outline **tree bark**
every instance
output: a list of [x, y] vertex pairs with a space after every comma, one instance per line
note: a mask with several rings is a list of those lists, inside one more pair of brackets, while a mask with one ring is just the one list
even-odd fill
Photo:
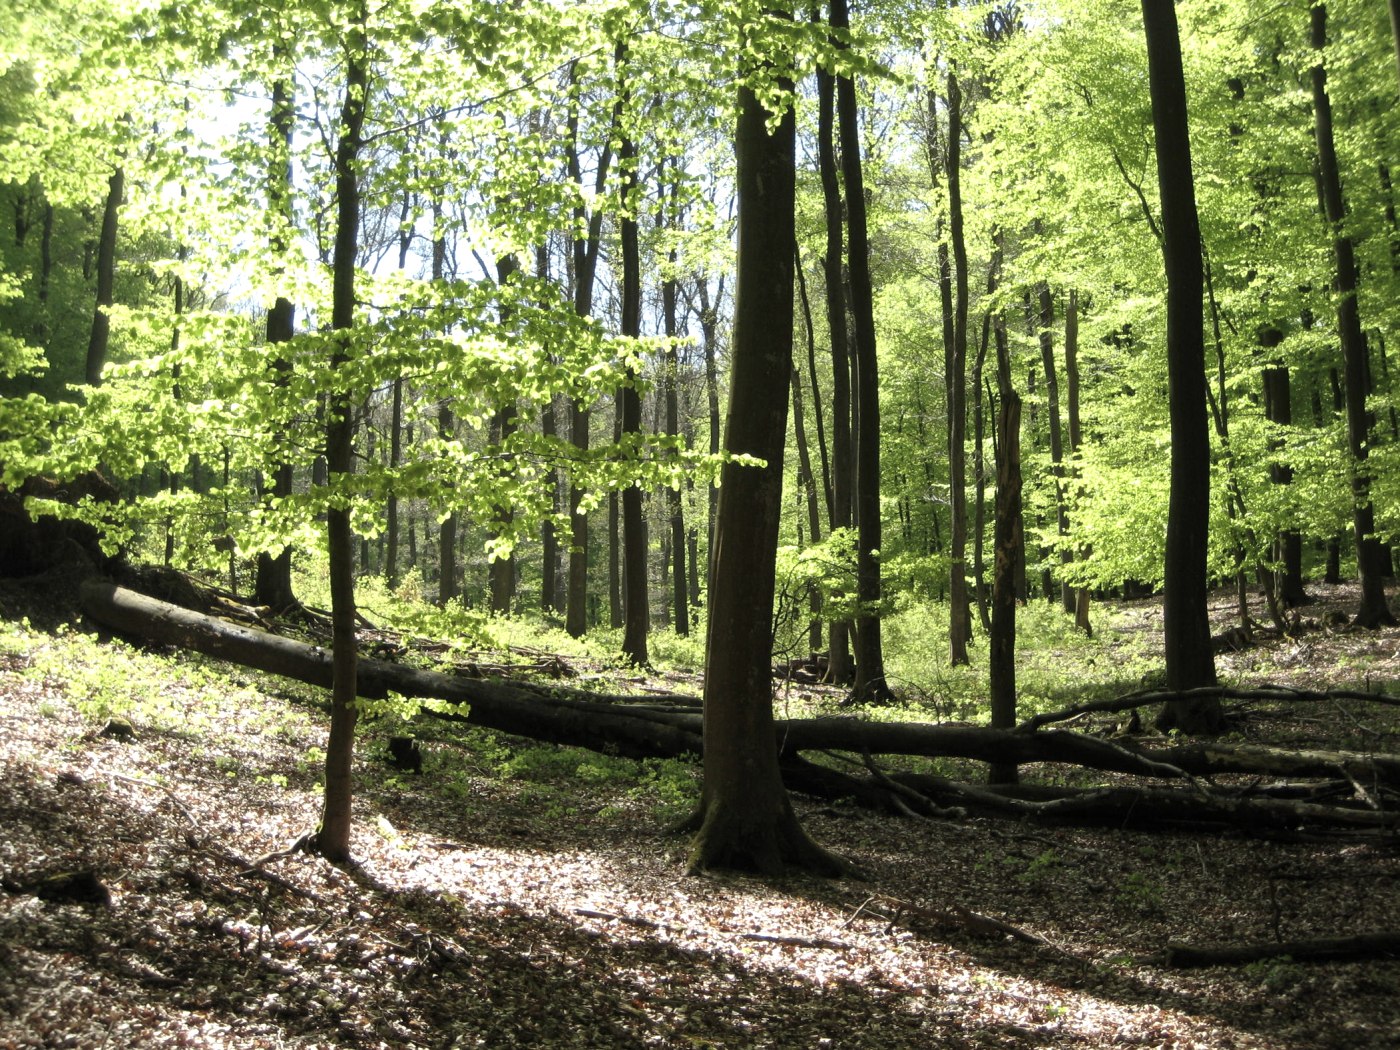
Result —
[[1311, 44], [1319, 56], [1311, 71], [1319, 183], [1331, 236], [1335, 269], [1333, 288], [1337, 296], [1338, 331], [1343, 361], [1348, 442], [1351, 454], [1351, 484], [1353, 500], [1353, 527], [1362, 595], [1354, 624], [1365, 628], [1395, 624], [1384, 594], [1383, 549], [1374, 535], [1374, 515], [1366, 462], [1373, 421], [1365, 403], [1370, 391], [1367, 349], [1360, 322], [1357, 298], [1358, 279], [1353, 242], [1345, 229], [1346, 211], [1334, 138], [1326, 68], [1321, 56], [1327, 41], [1327, 9], [1324, 2], [1311, 8]]
[[[994, 320], [1000, 405], [997, 414], [998, 447], [994, 552], [995, 564], [989, 644], [989, 677], [992, 727], [1010, 729], [1016, 724], [1016, 674], [1015, 655], [1018, 564], [1024, 559], [1021, 495], [1020, 438], [1021, 399], [1015, 389], [1004, 316], [999, 312]], [[1015, 765], [996, 762], [988, 768], [991, 783], [1016, 783], [1018, 776]], [[1002, 233], [998, 232], [993, 266], [999, 271], [1003, 250]]]
[[[895, 699], [885, 679], [881, 626], [882, 586], [879, 553], [882, 548], [879, 379], [866, 202], [858, 108], [853, 77], [837, 77], [836, 89], [842, 171], [846, 193], [849, 268], [854, 339], [853, 363], [858, 379], [856, 389], [859, 405], [855, 452], [857, 462], [855, 492], [857, 528], [857, 598], [861, 608], [856, 619], [854, 701], [865, 703], [887, 703]], [[831, 0], [830, 19], [833, 29], [849, 30], [848, 0]]]
[[[640, 484], [632, 483], [623, 490], [622, 498], [625, 583], [623, 656], [635, 665], [646, 666], [649, 662], [647, 643], [650, 617], [648, 586], [647, 542]], [[636, 147], [630, 135], [624, 135], [619, 152], [619, 167], [623, 180], [620, 232], [622, 256], [621, 317], [621, 335], [639, 339], [641, 332], [641, 277], [637, 214], [640, 192], [636, 162]], [[621, 430], [624, 447], [641, 436], [642, 418], [641, 396], [636, 385], [638, 376], [634, 369], [628, 368], [628, 383], [621, 389]], [[624, 88], [624, 105], [630, 98], [629, 92]]]
[[85, 374], [87, 384], [94, 387], [100, 385], [110, 343], [110, 316], [108, 310], [114, 305], [114, 285], [119, 211], [124, 193], [124, 168], [119, 164], [109, 178], [107, 195], [105, 199], [97, 250], [96, 275], [97, 282], [96, 301], [87, 349]]
[[[494, 556], [489, 563], [488, 578], [491, 612], [500, 615], [508, 615], [512, 610], [516, 593], [516, 561], [513, 553], [505, 556]], [[512, 401], [494, 410], [490, 424], [490, 441], [500, 449], [505, 446], [518, 425], [516, 403]], [[510, 293], [507, 285], [520, 268], [519, 261], [514, 255], [507, 254], [497, 261], [497, 282], [505, 303]], [[496, 506], [492, 526], [492, 538], [511, 531], [514, 515], [514, 507], [508, 503]], [[502, 304], [500, 315], [502, 326], [508, 326], [510, 319], [510, 308]], [[503, 473], [513, 474], [509, 454], [502, 453]]]
[[949, 639], [950, 661], [954, 666], [967, 664], [971, 627], [966, 578], [966, 376], [969, 285], [961, 190], [962, 93], [956, 72], [950, 71], [948, 77], [948, 146], [946, 155], [949, 207], [949, 234], [952, 248], [954, 277], [953, 340], [948, 382], [950, 510], [950, 615]]
[[[826, 311], [831, 350], [833, 375], [831, 412], [832, 426], [832, 530], [850, 528], [853, 522], [854, 465], [852, 461], [851, 404], [851, 367], [848, 349], [847, 314], [842, 273], [843, 237], [842, 202], [835, 151], [835, 78], [820, 66], [817, 71], [818, 101], [818, 160], [824, 200], [825, 250], [823, 261]], [[840, 684], [850, 681], [850, 623], [844, 620], [830, 623], [827, 681]]]
[[[566, 630], [573, 637], [583, 637], [588, 625], [588, 560], [589, 530], [588, 515], [580, 506], [585, 493], [575, 485], [570, 485], [571, 536], [567, 580], [566, 607]], [[586, 229], [586, 235], [575, 239], [572, 246], [575, 281], [574, 310], [579, 317], [588, 317], [592, 314], [594, 289], [601, 239], [603, 213], [597, 208], [590, 214], [581, 203], [574, 211], [575, 226]], [[571, 439], [580, 453], [587, 453], [590, 442], [590, 411], [585, 403], [574, 400], [571, 404]], [[568, 120], [569, 136], [568, 168], [570, 179], [576, 184], [583, 182], [578, 151], [578, 113], [575, 105], [570, 111]], [[605, 146], [600, 154], [593, 185], [595, 199], [603, 194], [612, 158], [610, 146]], [[613, 125], [614, 132], [621, 114], [615, 105]], [[570, 68], [571, 81], [577, 70]]]
[[[1204, 281], [1188, 129], [1186, 96], [1174, 0], [1142, 0], [1147, 46], [1167, 286], [1167, 359], [1171, 438], [1171, 491], [1166, 545], [1164, 625], [1168, 686], [1183, 690], [1216, 683], [1207, 604], [1207, 561], [1209, 538], [1210, 451], [1206, 402], [1202, 297]], [[1166, 704], [1157, 721], [1158, 727], [1192, 733], [1216, 733], [1224, 726], [1219, 703]]]
[[[680, 441], [679, 405], [679, 364], [676, 340], [678, 332], [677, 317], [677, 282], [675, 276], [679, 252], [673, 246], [668, 253], [668, 267], [661, 286], [663, 333], [667, 340], [663, 358], [665, 402], [665, 432], [672, 441]], [[679, 486], [673, 486], [666, 491], [672, 553], [671, 563], [672, 575], [671, 584], [675, 634], [682, 637], [690, 634], [690, 614], [687, 587], [687, 541], [682, 494]], [[671, 220], [678, 229], [682, 221], [680, 214], [673, 214]], [[664, 225], [664, 212], [658, 209], [658, 225]], [[673, 209], [679, 189], [678, 185], [672, 188]], [[663, 184], [659, 192], [664, 195], [666, 188]]]
[[[1071, 288], [1066, 305], [1065, 323], [1066, 407], [1070, 458], [1074, 463], [1071, 470], [1076, 479], [1079, 474], [1078, 455], [1082, 446], [1082, 434], [1080, 416], [1078, 352], [1078, 328], [1079, 312], [1078, 291]], [[1075, 591], [1075, 627], [1092, 637], [1092, 626], [1089, 618], [1090, 604], [1090, 592], [1086, 587]], [[1088, 550], [1081, 548], [1078, 552], [1080, 558], [1087, 558]]]
[[[291, 150], [295, 113], [291, 82], [285, 77], [280, 77], [273, 83], [269, 130], [270, 145], [273, 159], [268, 172], [268, 212], [274, 228], [270, 246], [274, 257], [286, 251], [286, 236], [281, 227], [291, 225], [291, 189], [293, 176]], [[262, 552], [257, 556], [254, 592], [256, 602], [279, 611], [296, 605], [291, 576], [292, 549], [288, 544], [277, 554]], [[295, 331], [295, 306], [287, 297], [278, 295], [266, 318], [265, 338], [274, 355], [273, 363], [278, 387], [283, 389], [290, 380], [291, 365], [277, 348], [293, 338]], [[284, 500], [292, 494], [293, 466], [290, 462], [277, 462], [272, 467], [273, 482], [269, 494], [274, 501]]]
[[774, 874], [788, 865], [832, 875], [845, 871], [845, 864], [812, 842], [798, 822], [778, 766], [771, 683], [772, 615], [793, 329], [793, 264], [795, 184], [795, 114], [789, 108], [770, 135], [767, 113], [748, 86], [739, 89], [736, 144], [739, 245], [730, 395], [725, 434], [726, 451], [759, 456], [766, 465], [761, 467], [724, 466], [710, 585], [704, 697], [704, 784], [690, 860], [691, 870], [730, 866]]
[[[809, 534], [808, 542], [813, 545], [821, 541], [819, 502], [812, 473], [812, 467], [805, 426], [800, 370], [794, 368], [791, 383], [795, 441], [798, 453], [798, 483], [802, 492], [800, 497], [805, 504]], [[810, 616], [808, 636], [809, 650], [813, 657], [820, 652], [822, 643], [821, 603], [818, 590], [812, 586], [809, 590], [809, 610]]]
[[[333, 504], [326, 510], [332, 611], [333, 676], [331, 725], [326, 750], [324, 801], [320, 826], [314, 837], [314, 847], [334, 863], [349, 860], [353, 789], [352, 766], [355, 728], [357, 720], [357, 651], [353, 551], [350, 506]], [[369, 81], [365, 4], [362, 0], [346, 37], [346, 83], [335, 159], [337, 224], [332, 263], [332, 370], [349, 361], [355, 317], [355, 275], [359, 238], [360, 201], [359, 166]], [[326, 421], [327, 465], [330, 485], [353, 472], [354, 401], [351, 391], [333, 393], [328, 400]]]

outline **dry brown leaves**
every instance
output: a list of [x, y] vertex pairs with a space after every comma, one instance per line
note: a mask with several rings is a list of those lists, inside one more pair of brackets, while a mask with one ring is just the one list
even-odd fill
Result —
[[[23, 893], [0, 893], [0, 1047], [673, 1047], [1387, 1047], [1400, 1029], [1400, 963], [1273, 964], [1178, 974], [1134, 961], [1173, 940], [1210, 944], [1363, 932], [1397, 925], [1400, 865], [1391, 847], [1277, 844], [1222, 837], [1034, 829], [984, 822], [915, 822], [839, 808], [802, 809], [815, 838], [860, 860], [869, 883], [683, 876], [683, 843], [665, 836], [647, 806], [602, 784], [578, 783], [576, 807], [563, 817], [537, 805], [513, 783], [482, 774], [456, 795], [441, 791], [432, 774], [448, 743], [428, 747], [426, 776], [395, 780], [371, 754], [361, 756], [356, 868], [345, 872], [303, 853], [274, 858], [260, 876], [246, 867], [314, 826], [318, 803], [305, 755], [323, 741], [301, 713], [280, 729], [231, 702], [220, 721], [187, 734], [142, 729], [129, 743], [107, 738], [12, 658], [0, 667], [0, 876], [12, 880], [64, 870], [92, 870], [112, 892], [112, 906], [51, 903]], [[935, 919], [967, 908], [1043, 939], [1038, 945]]]

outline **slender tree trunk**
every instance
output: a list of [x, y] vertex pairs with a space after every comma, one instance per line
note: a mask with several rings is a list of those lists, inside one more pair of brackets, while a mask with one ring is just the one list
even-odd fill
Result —
[[[1021, 500], [1020, 435], [1021, 400], [1014, 385], [1004, 316], [998, 314], [994, 320], [999, 398], [997, 417], [998, 439], [996, 505], [994, 532], [995, 568], [993, 586], [991, 627], [989, 633], [989, 677], [992, 727], [1009, 729], [1016, 725], [1016, 674], [1015, 657], [1018, 562], [1025, 560]], [[989, 768], [989, 781], [995, 783], [1016, 783], [1018, 776], [1015, 764], [993, 763]], [[999, 269], [1002, 252], [1002, 236], [998, 233], [994, 265]]]
[[[826, 243], [823, 264], [827, 321], [831, 344], [833, 373], [832, 424], [833, 529], [851, 528], [853, 520], [853, 475], [851, 421], [851, 369], [848, 351], [846, 307], [842, 271], [842, 204], [835, 153], [835, 78], [819, 67], [817, 73], [818, 95], [818, 137], [819, 169], [823, 190]], [[850, 681], [850, 626], [847, 621], [832, 622], [829, 629], [830, 643], [827, 680], [836, 684]]]
[[[583, 637], [588, 625], [588, 562], [589, 528], [587, 512], [580, 507], [584, 492], [575, 485], [570, 485], [571, 532], [566, 599], [566, 629], [572, 637]], [[586, 229], [586, 236], [573, 241], [575, 284], [575, 311], [581, 318], [592, 314], [594, 287], [601, 241], [602, 211], [597, 209], [590, 215], [580, 205], [575, 211], [575, 224]], [[590, 411], [585, 403], [575, 400], [571, 405], [571, 439], [580, 454], [588, 452], [590, 441]], [[571, 180], [581, 186], [582, 178], [578, 152], [578, 114], [576, 106], [570, 109], [568, 167]], [[611, 162], [611, 148], [605, 147], [599, 157], [593, 188], [595, 198], [603, 195]], [[613, 126], [615, 131], [620, 115], [620, 102], [614, 108]]]
[[[868, 226], [857, 99], [853, 77], [837, 77], [836, 102], [839, 115], [841, 163], [846, 192], [849, 266], [854, 337], [854, 365], [858, 377], [859, 427], [856, 436], [857, 570], [857, 597], [860, 604], [855, 640], [856, 676], [854, 699], [866, 703], [884, 703], [894, 700], [885, 678], [881, 626], [882, 581], [878, 558], [882, 546], [880, 446], [880, 412], [877, 350], [873, 308], [873, 288], [869, 262]], [[843, 31], [850, 27], [846, 0], [831, 0], [832, 28]]]
[[[343, 862], [350, 858], [353, 747], [357, 715], [357, 652], [352, 531], [349, 506], [332, 506], [326, 511], [332, 608], [333, 677], [331, 726], [326, 750], [324, 802], [321, 823], [314, 840], [315, 849], [332, 861]], [[355, 317], [355, 266], [359, 240], [360, 194], [358, 175], [369, 80], [364, 24], [367, 16], [363, 0], [346, 38], [346, 87], [335, 159], [337, 224], [332, 267], [332, 292], [333, 370], [349, 361]], [[354, 402], [352, 392], [332, 393], [327, 410], [327, 464], [331, 483], [353, 471]]]
[[[697, 292], [701, 307], [700, 320], [705, 358], [705, 379], [709, 425], [709, 452], [711, 456], [718, 456], [721, 442], [721, 426], [719, 401], [717, 328], [718, 330], [718, 306], [723, 294], [723, 277], [719, 281], [715, 302], [709, 299], [708, 278], [702, 277], [697, 280]], [[718, 487], [712, 483], [708, 487], [707, 548], [708, 558], [713, 559], [715, 551], [715, 531], [719, 492]], [[707, 566], [707, 592], [711, 568]]]
[[[1206, 403], [1203, 321], [1203, 268], [1188, 131], [1187, 107], [1174, 0], [1142, 0], [1147, 45], [1167, 284], [1167, 357], [1171, 439], [1171, 490], [1166, 549], [1164, 620], [1168, 688], [1181, 691], [1216, 684], [1207, 601], [1210, 449]], [[1218, 699], [1169, 702], [1158, 718], [1159, 729], [1177, 728], [1188, 733], [1218, 733], [1224, 722]]]
[[[650, 616], [648, 585], [647, 542], [640, 484], [630, 484], [622, 492], [625, 585], [623, 654], [633, 665], [648, 665], [648, 635]], [[637, 176], [635, 143], [626, 135], [619, 151], [619, 168], [624, 180], [624, 198], [620, 228], [622, 259], [622, 301], [621, 334], [625, 337], [641, 337], [641, 279], [638, 210], [640, 193]], [[629, 367], [628, 382], [621, 390], [621, 432], [624, 443], [640, 439], [642, 427], [641, 397], [636, 385], [637, 373]], [[631, 99], [624, 88], [624, 99]]]
[[[488, 581], [491, 612], [500, 615], [508, 615], [512, 610], [516, 592], [516, 560], [512, 553], [505, 556], [496, 556], [491, 559], [488, 570]], [[517, 405], [513, 400], [500, 406], [493, 412], [489, 430], [491, 443], [501, 449], [502, 472], [508, 478], [514, 479], [514, 467], [511, 456], [504, 449], [518, 425]], [[521, 270], [517, 256], [509, 254], [501, 257], [497, 263], [497, 284], [504, 299], [500, 311], [502, 327], [509, 326], [512, 311], [508, 305], [511, 279]], [[512, 530], [515, 509], [507, 502], [495, 507], [491, 535], [493, 539]]]
[[[810, 543], [814, 545], [821, 541], [820, 512], [806, 432], [800, 370], [794, 368], [792, 379], [792, 402], [795, 436], [799, 459], [798, 481], [805, 500]], [[810, 587], [809, 592], [809, 650], [814, 655], [819, 653], [822, 647], [821, 600], [816, 587]]]
[[1333, 286], [1337, 296], [1338, 326], [1343, 361], [1347, 430], [1352, 462], [1353, 527], [1361, 587], [1361, 602], [1354, 621], [1357, 626], [1373, 627], [1395, 623], [1385, 598], [1381, 547], [1374, 535], [1374, 516], [1366, 464], [1372, 420], [1365, 401], [1370, 392], [1366, 346], [1360, 323], [1357, 299], [1357, 275], [1353, 243], [1344, 228], [1346, 211], [1335, 144], [1326, 69], [1321, 56], [1327, 36], [1327, 8], [1323, 2], [1311, 8], [1311, 44], [1319, 56], [1311, 71], [1319, 181], [1327, 222], [1331, 232], [1335, 270]]
[[949, 208], [949, 231], [953, 256], [954, 287], [952, 359], [949, 363], [949, 389], [950, 565], [950, 660], [953, 666], [967, 664], [971, 627], [966, 578], [966, 394], [967, 318], [969, 299], [968, 268], [961, 195], [962, 94], [956, 72], [948, 74], [948, 145], [946, 156]]
[[[623, 596], [622, 525], [621, 503], [617, 491], [611, 491], [608, 496], [608, 578], [609, 626], [613, 629], [623, 628], [624, 623]], [[615, 447], [621, 444], [622, 430], [622, 392], [620, 388], [614, 395], [613, 418], [613, 443]]]
[[[795, 268], [807, 339], [807, 360], [813, 398], [813, 411], [821, 471], [820, 481], [826, 509], [828, 522], [834, 520], [835, 508], [831, 467], [829, 459], [817, 366], [816, 336], [803, 266], [799, 247], [795, 247]], [[817, 534], [813, 533], [813, 542], [817, 542]]]
[[[673, 247], [668, 254], [668, 267], [661, 286], [663, 333], [667, 340], [663, 361], [665, 400], [665, 433], [673, 442], [680, 439], [679, 400], [679, 364], [676, 340], [678, 334], [676, 269], [678, 261], [678, 250]], [[674, 628], [676, 635], [684, 637], [690, 633], [689, 601], [687, 591], [687, 540], [682, 493], [677, 485], [666, 490], [670, 532]], [[675, 208], [679, 188], [678, 184], [672, 188], [673, 223], [678, 229], [682, 223], [682, 217]], [[664, 210], [658, 209], [658, 226], [664, 226]], [[666, 188], [663, 183], [659, 192], [664, 195]]]
[[[1039, 339], [1046, 386], [1046, 396], [1052, 468], [1056, 505], [1057, 533], [1061, 537], [1060, 560], [1063, 565], [1072, 563], [1072, 554], [1066, 542], [1069, 527], [1066, 503], [1064, 453], [1061, 420], [1058, 376], [1054, 356], [1054, 341], [1052, 327], [1054, 320], [1053, 300], [1048, 284], [1042, 281], [1037, 288]], [[1062, 610], [1072, 615], [1075, 610], [1074, 594], [1068, 583], [1062, 580], [1059, 585]]]
[[37, 295], [39, 306], [39, 310], [35, 328], [35, 344], [43, 349], [47, 353], [50, 347], [51, 324], [48, 305], [53, 265], [53, 244], [54, 210], [52, 202], [45, 195], [40, 244], [40, 265]]
[[97, 250], [96, 274], [97, 280], [96, 302], [86, 355], [86, 381], [89, 386], [98, 386], [101, 382], [110, 340], [110, 322], [109, 309], [114, 303], [114, 285], [119, 211], [124, 192], [124, 169], [119, 164], [109, 178]]
[[[461, 597], [456, 551], [459, 516], [455, 508], [439, 523], [438, 534], [439, 574], [438, 581], [438, 603], [444, 606]], [[434, 196], [432, 207], [435, 234], [432, 249], [432, 279], [436, 282], [444, 279], [446, 265], [446, 242], [443, 234], [442, 201]], [[444, 400], [438, 405], [437, 420], [439, 436], [443, 441], [453, 441], [457, 435], [455, 413], [450, 400]]]
[[761, 457], [764, 468], [724, 466], [710, 586], [703, 730], [704, 781], [690, 868], [738, 867], [773, 874], [790, 865], [826, 874], [839, 874], [845, 866], [810, 840], [796, 818], [779, 772], [771, 690], [772, 616], [792, 343], [795, 164], [795, 116], [789, 109], [770, 136], [766, 114], [749, 88], [741, 87], [736, 141], [739, 251], [730, 395], [725, 441], [727, 451]]
[[[990, 313], [984, 317], [981, 340], [974, 362], [971, 380], [971, 389], [974, 393], [973, 414], [973, 473], [974, 481], [972, 581], [974, 595], [983, 631], [991, 631], [990, 608], [985, 575], [984, 552], [986, 515], [985, 422], [983, 388], [983, 375], [990, 336]], [[995, 401], [988, 396], [987, 401]]]
[[[399, 580], [400, 508], [396, 482], [391, 482], [386, 507], [386, 520], [384, 574], [391, 589], [396, 587]], [[401, 375], [394, 378], [391, 390], [391, 412], [389, 424], [389, 466], [391, 477], [396, 474], [402, 458], [403, 393], [404, 381]], [[406, 190], [401, 203], [398, 266], [400, 272], [406, 270], [412, 235], [410, 224], [413, 200], [412, 191]]]
[[[1279, 532], [1275, 546], [1275, 560], [1281, 566], [1276, 576], [1275, 593], [1278, 601], [1285, 607], [1294, 608], [1307, 601], [1302, 579], [1302, 538], [1297, 529], [1285, 528]], [[1278, 360], [1262, 370], [1265, 415], [1270, 422], [1282, 428], [1292, 428], [1292, 416], [1290, 370], [1285, 362]], [[1288, 442], [1279, 437], [1270, 441], [1271, 452], [1277, 457], [1270, 465], [1271, 482], [1280, 486], [1292, 485], [1293, 470], [1285, 457]]]

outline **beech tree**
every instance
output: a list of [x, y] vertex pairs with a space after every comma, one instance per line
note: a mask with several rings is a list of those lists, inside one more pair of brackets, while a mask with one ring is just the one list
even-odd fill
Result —
[[[799, 824], [781, 777], [774, 724], [771, 676], [773, 606], [793, 336], [795, 148], [796, 124], [788, 82], [764, 67], [748, 71], [739, 89], [735, 149], [738, 204], [737, 261], [730, 392], [723, 446], [728, 453], [758, 458], [763, 466], [729, 463], [722, 470], [709, 595], [704, 698], [704, 782], [690, 858], [690, 868], [735, 867], [775, 873], [790, 865], [826, 874], [841, 874], [844, 863], [814, 843]], [[760, 39], [761, 24], [744, 28], [750, 41]]]
[[[1187, 118], [1187, 104], [1174, 0], [1142, 0], [1148, 57], [1167, 288], [1167, 352], [1171, 426], [1171, 499], [1167, 533], [1164, 616], [1168, 688], [1184, 690], [1216, 684], [1207, 603], [1207, 565], [1210, 475], [1204, 363], [1203, 271]], [[1161, 729], [1178, 728], [1186, 732], [1217, 732], [1224, 715], [1217, 700], [1179, 701], [1165, 706], [1157, 722]]]

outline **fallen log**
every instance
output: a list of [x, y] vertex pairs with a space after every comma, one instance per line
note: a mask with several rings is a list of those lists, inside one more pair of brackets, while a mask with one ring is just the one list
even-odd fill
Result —
[[[973, 726], [873, 722], [847, 716], [779, 721], [777, 742], [788, 786], [825, 798], [853, 798], [865, 805], [942, 817], [950, 807], [1047, 823], [1105, 824], [1146, 827], [1224, 827], [1285, 832], [1309, 827], [1367, 835], [1394, 834], [1400, 814], [1372, 808], [1321, 805], [1301, 799], [1233, 796], [1208, 791], [1188, 774], [1218, 772], [1224, 760], [1251, 761], [1250, 772], [1264, 772], [1270, 760], [1293, 776], [1312, 769], [1332, 781], [1341, 769], [1353, 782], [1358, 774], [1374, 779], [1400, 768], [1400, 756], [1352, 756], [1334, 753], [1293, 756], [1286, 752], [1226, 750], [1217, 745], [1150, 752], [1068, 731], [1001, 731]], [[699, 755], [702, 745], [702, 718], [689, 697], [603, 697], [574, 690], [470, 679], [362, 657], [357, 688], [362, 697], [381, 700], [393, 692], [410, 698], [442, 700], [465, 710], [435, 709], [434, 714], [514, 735], [635, 758]], [[83, 610], [96, 622], [125, 633], [227, 659], [243, 665], [328, 688], [332, 680], [329, 650], [180, 608], [95, 579], [83, 585]], [[849, 775], [806, 760], [801, 753], [819, 751], [963, 758], [1004, 763], [1060, 762], [1109, 771], [1189, 782], [1188, 788], [1171, 791], [1117, 787], [1028, 799], [916, 774], [891, 776], [915, 795], [895, 791], [875, 779]]]
[[1279, 686], [1261, 686], [1246, 688], [1209, 686], [1185, 690], [1152, 690], [1136, 692], [1120, 697], [1081, 703], [1055, 711], [1036, 714], [1017, 725], [1017, 731], [1033, 732], [1046, 725], [1069, 720], [1084, 714], [1120, 713], [1163, 703], [1207, 699], [1231, 700], [1245, 702], [1310, 703], [1329, 701], [1369, 702], [1385, 706], [1400, 706], [1400, 697], [1354, 690], [1308, 690]]
[[[408, 697], [442, 700], [469, 708], [462, 719], [471, 724], [552, 743], [571, 744], [630, 757], [672, 757], [700, 750], [700, 718], [690, 714], [690, 725], [666, 721], [653, 712], [624, 715], [616, 704], [571, 705], [546, 699], [532, 691], [501, 683], [463, 678], [403, 666], [371, 658], [360, 659], [357, 692], [366, 699], [384, 699], [392, 692]], [[211, 617], [144, 596], [106, 581], [90, 580], [81, 589], [83, 611], [102, 626], [153, 641], [185, 648], [328, 689], [331, 683], [331, 652], [327, 649]]]
[[1346, 937], [1322, 938], [1205, 948], [1173, 943], [1160, 952], [1147, 957], [1142, 961], [1174, 968], [1198, 968], [1247, 964], [1272, 959], [1286, 959], [1293, 962], [1315, 962], [1376, 959], [1400, 957], [1400, 932], [1377, 932]]

